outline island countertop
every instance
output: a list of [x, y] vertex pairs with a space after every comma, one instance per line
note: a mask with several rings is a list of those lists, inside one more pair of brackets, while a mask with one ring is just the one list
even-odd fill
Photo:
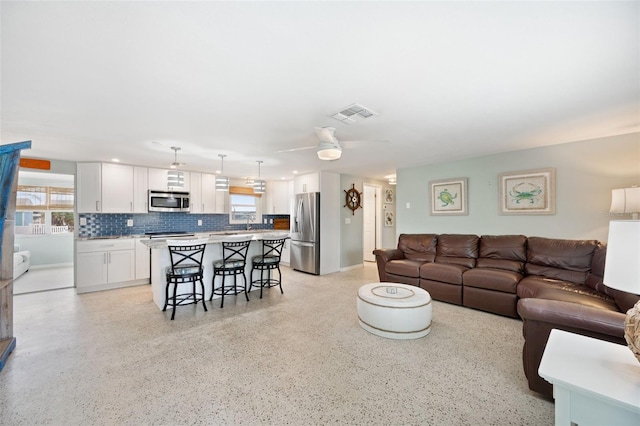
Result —
[[[180, 236], [169, 238], [171, 240], [203, 240], [208, 244], [220, 243], [226, 240], [240, 240], [244, 237], [249, 240], [260, 241], [258, 240], [269, 239], [284, 238], [289, 236], [289, 231], [260, 230], [248, 231], [226, 231], [206, 233], [197, 233], [193, 236], [181, 237]], [[165, 248], [167, 247], [167, 239], [159, 238], [155, 238], [151, 239], [142, 239], [141, 243], [152, 249]]]

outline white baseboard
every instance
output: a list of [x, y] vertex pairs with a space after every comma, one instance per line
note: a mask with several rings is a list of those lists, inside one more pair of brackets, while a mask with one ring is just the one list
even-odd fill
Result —
[[45, 269], [52, 268], [69, 267], [73, 267], [73, 262], [69, 262], [69, 263], [46, 264], [42, 265], [30, 265], [30, 269]]
[[137, 280], [124, 282], [114, 283], [101, 284], [97, 285], [81, 286], [80, 287], [76, 286], [76, 290], [77, 294], [107, 290], [129, 287], [140, 285], [148, 285], [151, 281], [148, 279]]

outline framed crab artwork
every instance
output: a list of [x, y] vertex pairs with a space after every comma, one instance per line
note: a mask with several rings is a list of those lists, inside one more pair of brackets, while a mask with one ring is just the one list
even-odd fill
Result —
[[438, 180], [429, 182], [430, 194], [431, 215], [468, 215], [467, 190], [467, 178], [453, 178], [455, 179]]
[[522, 214], [531, 215], [555, 215], [555, 168], [542, 169], [514, 172], [501, 173], [498, 177], [499, 197], [499, 214], [512, 215]]

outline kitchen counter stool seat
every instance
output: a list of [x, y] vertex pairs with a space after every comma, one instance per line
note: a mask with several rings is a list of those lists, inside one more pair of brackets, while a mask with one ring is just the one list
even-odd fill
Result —
[[[251, 240], [244, 241], [222, 241], [222, 251], [223, 259], [215, 260], [213, 266], [212, 292], [209, 300], [212, 300], [214, 295], [221, 295], [221, 303], [220, 307], [223, 308], [225, 295], [230, 294], [237, 295], [243, 292], [247, 301], [249, 301], [247, 287], [247, 281], [245, 273], [246, 259]], [[216, 288], [215, 282], [217, 276], [222, 276], [222, 282], [220, 286]], [[241, 274], [243, 278], [243, 285], [238, 287], [237, 278]], [[226, 276], [233, 276], [233, 283], [225, 283]]]
[[[253, 285], [260, 286], [260, 299], [263, 295], [263, 289], [276, 286], [280, 287], [281, 294], [283, 294], [282, 283], [282, 275], [279, 267], [280, 265], [281, 254], [285, 243], [288, 237], [287, 238], [269, 239], [262, 240], [262, 254], [252, 257], [251, 282], [249, 288], [250, 292]], [[260, 271], [260, 278], [253, 280], [255, 270]], [[273, 270], [277, 270], [278, 274], [277, 279], [272, 276]]]
[[[205, 293], [203, 279], [204, 270], [202, 262], [206, 245], [206, 240], [167, 240], [167, 244], [169, 251], [171, 262], [171, 266], [166, 268], [166, 277], [165, 300], [163, 311], [169, 306], [173, 306], [171, 320], [174, 320], [177, 306], [196, 304], [202, 301], [204, 310], [207, 311], [205, 300]], [[178, 294], [177, 292], [179, 284], [188, 284], [192, 283], [192, 288], [190, 292]], [[200, 282], [200, 293], [196, 289], [196, 282]], [[170, 298], [170, 287], [173, 286], [172, 296]]]

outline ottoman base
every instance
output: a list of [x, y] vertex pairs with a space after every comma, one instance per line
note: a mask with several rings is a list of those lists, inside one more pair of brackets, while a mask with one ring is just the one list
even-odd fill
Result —
[[432, 311], [431, 298], [428, 292], [418, 287], [403, 284], [383, 282], [363, 285], [358, 291], [357, 306], [358, 317], [360, 326], [367, 331], [378, 336], [393, 339], [413, 339], [426, 336], [431, 330]]

